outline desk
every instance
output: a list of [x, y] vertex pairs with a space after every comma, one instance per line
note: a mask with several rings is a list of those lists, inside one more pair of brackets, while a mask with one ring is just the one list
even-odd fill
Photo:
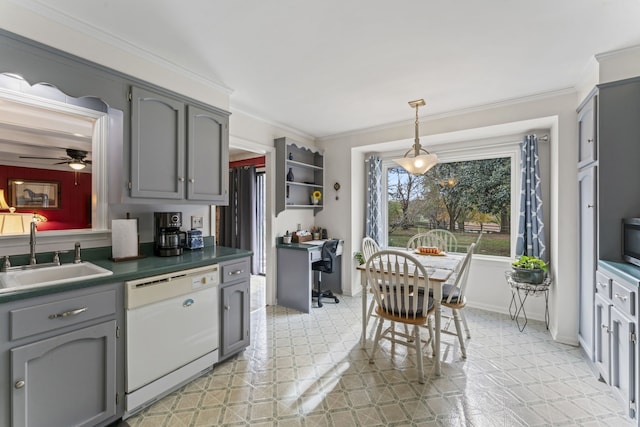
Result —
[[[464, 257], [464, 254], [452, 254], [450, 253], [445, 256], [435, 256], [421, 255], [412, 250], [408, 251], [403, 248], [388, 248], [393, 250], [405, 251], [414, 256], [425, 266], [429, 275], [429, 281], [433, 286], [434, 297], [435, 319], [434, 331], [435, 335], [434, 340], [435, 344], [434, 365], [436, 375], [441, 375], [440, 356], [441, 305], [442, 295], [442, 285], [450, 277], [452, 273], [458, 270]], [[366, 345], [367, 309], [367, 282], [364, 265], [361, 265], [356, 268], [362, 271], [361, 275], [362, 297], [362, 322], [361, 345], [364, 349]]]
[[[311, 267], [313, 262], [320, 260], [323, 241], [319, 240], [300, 243], [282, 244], [280, 239], [276, 246], [277, 250], [277, 304], [284, 307], [291, 308], [306, 313], [311, 312], [312, 302], [312, 290], [314, 286], [314, 272]], [[334, 274], [322, 273], [323, 288], [341, 292], [341, 258], [344, 243], [341, 239], [338, 247], [336, 260], [337, 264], [334, 268]]]

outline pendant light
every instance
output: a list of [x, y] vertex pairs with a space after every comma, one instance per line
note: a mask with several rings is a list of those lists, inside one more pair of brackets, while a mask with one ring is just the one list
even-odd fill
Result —
[[[419, 128], [418, 111], [419, 107], [425, 105], [424, 99], [418, 99], [420, 100], [410, 101], [409, 105], [416, 110], [414, 146], [405, 153], [403, 158], [393, 159], [393, 160], [408, 172], [414, 175], [421, 175], [423, 174], [437, 164], [438, 160], [437, 156], [434, 154], [430, 154], [426, 149], [422, 148], [419, 139]], [[413, 157], [408, 155], [413, 151]], [[422, 151], [426, 154], [421, 154]]]

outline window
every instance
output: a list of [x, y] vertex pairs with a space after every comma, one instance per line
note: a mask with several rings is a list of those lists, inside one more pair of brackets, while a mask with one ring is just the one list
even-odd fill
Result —
[[441, 155], [439, 164], [421, 176], [413, 176], [391, 161], [385, 162], [384, 173], [387, 198], [385, 221], [387, 245], [404, 247], [408, 239], [417, 233], [437, 228], [450, 230], [455, 234], [459, 245], [458, 252], [464, 252], [470, 243], [477, 242], [476, 254], [511, 257], [517, 226], [513, 213], [518, 211], [515, 206], [517, 202], [517, 174], [513, 173], [518, 156], [517, 143], [511, 143], [508, 150], [493, 151], [485, 150], [465, 158]]

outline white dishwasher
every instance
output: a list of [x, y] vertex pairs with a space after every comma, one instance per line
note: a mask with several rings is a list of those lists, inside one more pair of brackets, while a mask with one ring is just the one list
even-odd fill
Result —
[[218, 360], [219, 332], [219, 273], [217, 264], [204, 267], [125, 282], [126, 336], [126, 418], [183, 384], [211, 369]]

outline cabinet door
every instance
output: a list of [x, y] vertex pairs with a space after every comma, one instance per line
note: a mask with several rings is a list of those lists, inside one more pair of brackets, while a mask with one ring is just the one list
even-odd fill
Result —
[[579, 338], [581, 345], [589, 356], [593, 356], [593, 348], [594, 336], [593, 325], [595, 273], [597, 260], [596, 249], [597, 244], [596, 237], [596, 208], [596, 184], [597, 170], [595, 165], [579, 172], [579, 246], [580, 250], [579, 255]]
[[595, 330], [594, 355], [594, 360], [597, 368], [604, 381], [610, 385], [610, 311], [611, 305], [610, 301], [597, 294], [595, 298], [595, 320], [594, 324]]
[[12, 423], [13, 427], [24, 426], [62, 427], [73, 426], [93, 426], [115, 415], [116, 411], [115, 399], [116, 365], [116, 321], [110, 321], [23, 346], [11, 349], [12, 389]]
[[250, 321], [249, 280], [223, 286], [221, 289], [222, 309], [222, 328], [221, 359], [242, 350], [250, 344]]
[[612, 307], [611, 310], [611, 376], [609, 384], [616, 390], [628, 409], [628, 416], [634, 418], [635, 416], [635, 342], [635, 323], [630, 320], [619, 311], [616, 307]]
[[581, 167], [597, 159], [597, 133], [596, 126], [597, 122], [596, 118], [597, 110], [597, 96], [593, 96], [583, 107], [578, 114], [579, 152], [578, 163], [578, 167]]
[[228, 117], [188, 105], [188, 125], [187, 148], [188, 157], [187, 176], [187, 199], [209, 201], [221, 204], [228, 204]]
[[185, 177], [185, 148], [184, 103], [149, 91], [133, 87], [132, 92], [131, 143], [131, 197], [171, 199], [184, 199]]

